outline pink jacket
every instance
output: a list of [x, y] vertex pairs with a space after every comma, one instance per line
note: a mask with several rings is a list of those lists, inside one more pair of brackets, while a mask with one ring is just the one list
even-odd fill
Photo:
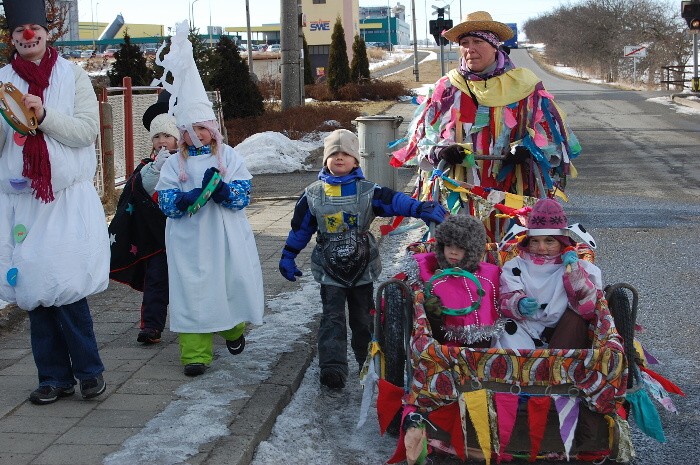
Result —
[[[499, 331], [497, 323], [501, 316], [498, 308], [500, 268], [496, 266], [482, 261], [477, 270], [473, 273], [479, 282], [484, 292], [479, 308], [465, 315], [458, 316], [443, 314], [444, 328], [450, 340], [449, 333], [461, 334], [460, 342], [469, 344], [477, 340], [490, 338]], [[443, 307], [447, 309], [460, 309], [469, 307], [478, 299], [477, 288], [476, 284], [467, 277], [448, 275], [434, 281], [432, 285], [432, 294], [439, 298]], [[417, 254], [413, 257], [418, 263], [420, 278], [426, 283], [435, 275], [438, 266], [436, 255], [432, 253]]]

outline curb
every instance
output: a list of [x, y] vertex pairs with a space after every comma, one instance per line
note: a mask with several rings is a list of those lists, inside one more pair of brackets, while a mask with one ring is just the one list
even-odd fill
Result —
[[[683, 94], [672, 94], [671, 97], [672, 101], [676, 103], [696, 109], [700, 110], [700, 100], [695, 100], [687, 98], [689, 94], [685, 93]], [[700, 94], [690, 94], [692, 96], [700, 97]]]
[[21, 309], [15, 304], [9, 304], [5, 307], [0, 309], [0, 335], [6, 332], [12, 331], [18, 327], [27, 317], [27, 312]]

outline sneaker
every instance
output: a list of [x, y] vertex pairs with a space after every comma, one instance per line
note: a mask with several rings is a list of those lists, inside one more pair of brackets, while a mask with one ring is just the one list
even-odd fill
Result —
[[202, 363], [191, 363], [184, 366], [184, 375], [192, 377], [201, 375], [207, 370], [208, 366]]
[[226, 346], [228, 350], [231, 354], [236, 355], [242, 353], [245, 347], [245, 338], [243, 334], [237, 339], [233, 341], [226, 340]]
[[106, 388], [106, 384], [103, 378], [102, 373], [95, 378], [80, 381], [81, 394], [84, 399], [88, 399], [96, 397], [100, 395], [105, 392]]
[[320, 379], [321, 384], [331, 389], [343, 389], [345, 386], [345, 377], [339, 371], [333, 370], [325, 370], [321, 372]]
[[137, 342], [147, 344], [153, 344], [161, 342], [161, 331], [154, 329], [149, 328], [145, 328], [139, 332], [137, 338]]
[[29, 399], [33, 404], [40, 405], [49, 404], [54, 402], [63, 397], [68, 397], [73, 395], [75, 391], [74, 387], [55, 387], [46, 385], [38, 387], [38, 388], [30, 394]]

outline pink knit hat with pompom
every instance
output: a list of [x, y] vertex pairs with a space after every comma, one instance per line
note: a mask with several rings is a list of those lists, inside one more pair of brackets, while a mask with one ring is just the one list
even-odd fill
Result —
[[528, 229], [526, 238], [519, 245], [526, 248], [529, 241], [529, 237], [536, 236], [552, 236], [565, 246], [575, 245], [575, 243], [567, 234], [568, 219], [561, 205], [553, 199], [546, 198], [538, 200], [532, 209], [528, 217], [527, 225]]

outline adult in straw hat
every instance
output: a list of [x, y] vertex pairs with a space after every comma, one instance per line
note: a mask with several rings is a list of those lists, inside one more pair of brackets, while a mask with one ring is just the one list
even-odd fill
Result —
[[[525, 196], [542, 197], [562, 188], [559, 181], [574, 170], [570, 161], [580, 153], [580, 147], [576, 138], [565, 123], [563, 114], [535, 74], [527, 69], [515, 67], [502, 43], [513, 36], [513, 31], [505, 24], [494, 20], [487, 11], [475, 11], [467, 14], [462, 22], [443, 33], [444, 37], [459, 45], [461, 57], [459, 66], [437, 81], [431, 94], [421, 104], [405, 138], [407, 145], [393, 153], [392, 165], [401, 166], [416, 157], [426, 178], [441, 161], [447, 165], [448, 177], [477, 186]], [[457, 192], [445, 199], [453, 211], [460, 208], [464, 200]], [[486, 224], [491, 235], [494, 228], [493, 224]], [[489, 160], [478, 160], [479, 156], [490, 156]]]
[[80, 67], [62, 58], [56, 49], [48, 44], [48, 25], [45, 0], [3, 0], [6, 24], [14, 48], [8, 64], [0, 69], [0, 81], [11, 84], [23, 95], [17, 104], [33, 111], [39, 124], [35, 134], [22, 135], [4, 120], [0, 120], [0, 270], [0, 299], [14, 303], [29, 312], [31, 344], [40, 385], [29, 397], [34, 404], [47, 404], [73, 394], [77, 378], [84, 398], [95, 397], [104, 392], [103, 365], [99, 355], [91, 317], [86, 297], [107, 288], [109, 267], [109, 243], [103, 207], [93, 184], [97, 161], [95, 143], [99, 129], [98, 103], [88, 76]]

